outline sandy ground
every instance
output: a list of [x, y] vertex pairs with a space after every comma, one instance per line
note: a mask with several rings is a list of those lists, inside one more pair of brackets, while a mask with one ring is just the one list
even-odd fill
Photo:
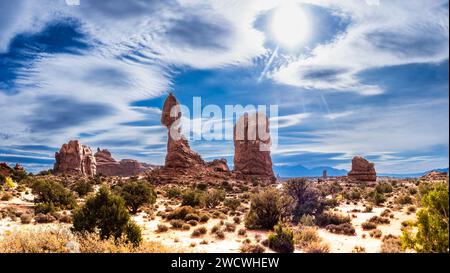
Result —
[[[148, 218], [146, 212], [141, 212], [132, 218], [142, 227], [144, 238], [149, 241], [157, 241], [168, 247], [180, 249], [188, 249], [193, 252], [208, 253], [238, 253], [243, 241], [248, 238], [254, 243], [256, 241], [255, 236], [259, 235], [264, 240], [269, 232], [265, 231], [255, 231], [247, 230], [246, 236], [240, 236], [236, 233], [239, 229], [244, 228], [244, 215], [241, 215], [241, 223], [236, 226], [236, 232], [225, 232], [226, 236], [224, 240], [218, 239], [210, 233], [211, 228], [223, 219], [210, 219], [207, 223], [198, 225], [187, 231], [171, 229], [169, 221], [165, 221], [161, 217], [157, 216], [153, 219]], [[352, 218], [352, 223], [356, 230], [356, 236], [339, 235], [331, 233], [323, 229], [319, 229], [319, 234], [330, 246], [330, 252], [337, 253], [347, 253], [352, 252], [356, 245], [364, 247], [366, 252], [375, 253], [380, 251], [381, 243], [381, 239], [371, 238], [368, 231], [362, 231], [361, 224], [377, 214], [379, 216], [386, 208], [384, 207], [375, 207], [372, 212], [368, 213], [360, 212], [354, 213], [349, 211], [354, 209], [365, 210], [362, 203], [355, 205], [342, 205], [337, 208], [340, 212], [356, 215], [356, 218]], [[391, 223], [386, 225], [378, 225], [378, 229], [382, 230], [383, 236], [391, 234], [397, 236], [401, 235], [401, 223], [406, 220], [415, 220], [415, 213], [408, 215], [405, 208], [399, 210], [391, 210], [394, 215], [391, 219]], [[24, 212], [33, 210], [32, 195], [23, 195], [19, 198], [15, 198], [8, 202], [4, 201], [0, 201], [0, 209], [8, 207], [12, 207], [16, 209]], [[8, 217], [0, 220], [0, 237], [5, 235], [9, 231], [23, 227], [18, 216], [14, 222]], [[195, 238], [191, 236], [193, 229], [204, 226], [209, 230], [207, 234]], [[169, 231], [162, 233], [156, 232], [158, 223], [168, 225]], [[159, 206], [158, 211], [165, 210], [164, 204], [170, 200], [159, 197], [157, 203]], [[35, 227], [42, 227], [43, 225], [34, 223], [34, 221], [28, 226]], [[224, 222], [233, 222], [233, 217], [229, 216]], [[50, 226], [63, 225], [65, 224], [46, 224]], [[302, 252], [298, 250], [295, 252]]]

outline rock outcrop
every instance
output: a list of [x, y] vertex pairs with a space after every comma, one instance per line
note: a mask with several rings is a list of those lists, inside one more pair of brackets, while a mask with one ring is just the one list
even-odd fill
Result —
[[430, 171], [421, 177], [421, 180], [430, 181], [444, 181], [448, 178], [448, 174], [447, 172], [435, 171]]
[[13, 170], [7, 163], [0, 163], [0, 174], [4, 176], [10, 176], [12, 174]]
[[92, 151], [88, 146], [80, 144], [78, 140], [73, 140], [68, 143], [69, 144], [65, 144], [61, 147], [60, 151], [55, 153], [55, 157], [56, 161], [54, 165], [54, 172], [57, 173], [71, 174], [75, 175], [92, 176], [96, 174], [96, 160]]
[[199, 154], [198, 154], [191, 149], [187, 141], [181, 133], [181, 124], [180, 126], [181, 113], [179, 104], [176, 98], [170, 93], [164, 104], [162, 116], [161, 120], [162, 124], [166, 126], [168, 130], [168, 136], [167, 153], [165, 163], [165, 168], [192, 168], [205, 165], [205, 163]]
[[349, 179], [354, 181], [371, 182], [375, 182], [377, 179], [377, 175], [375, 169], [374, 163], [371, 163], [362, 157], [358, 156], [352, 159], [352, 168], [350, 172], [348, 174]]
[[154, 167], [153, 165], [138, 162], [137, 160], [127, 159], [122, 160], [118, 162], [113, 158], [111, 153], [107, 149], [102, 150], [98, 149], [95, 155], [96, 160], [97, 164], [97, 173], [106, 176], [120, 176], [125, 177], [138, 175], [147, 171], [151, 171]]
[[263, 113], [258, 113], [254, 114], [246, 114], [239, 119], [234, 129], [234, 144], [235, 148], [234, 159], [234, 172], [247, 176], [253, 176], [265, 180], [275, 181], [276, 179], [272, 167], [272, 163], [270, 151], [271, 143], [268, 118]]

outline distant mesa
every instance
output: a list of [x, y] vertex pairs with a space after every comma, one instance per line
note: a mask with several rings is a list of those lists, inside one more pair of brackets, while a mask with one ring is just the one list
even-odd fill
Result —
[[136, 160], [128, 159], [124, 159], [118, 162], [113, 158], [111, 153], [107, 149], [101, 150], [99, 147], [95, 156], [97, 164], [97, 173], [106, 176], [121, 176], [123, 177], [134, 176], [153, 170], [155, 166], [148, 164], [139, 162]]
[[55, 154], [56, 161], [54, 165], [54, 172], [57, 174], [68, 174], [86, 176], [93, 176], [97, 174], [101, 174], [107, 176], [121, 176], [125, 177], [130, 176], [134, 176], [154, 169], [153, 165], [141, 163], [135, 160], [125, 159], [118, 162], [114, 159], [108, 150], [102, 150], [98, 149], [96, 154], [94, 155], [90, 147], [80, 144], [78, 140], [71, 140], [68, 144], [64, 144], [61, 148], [60, 151]]
[[352, 168], [350, 172], [348, 174], [349, 179], [353, 181], [372, 182], [376, 182], [377, 178], [377, 176], [374, 163], [371, 163], [364, 158], [359, 156], [357, 156], [352, 159]]
[[96, 173], [96, 160], [92, 151], [90, 147], [80, 144], [78, 140], [72, 140], [65, 144], [61, 147], [60, 151], [55, 153], [55, 157], [54, 172], [58, 174], [67, 174], [87, 176], [94, 176]]
[[270, 151], [271, 141], [269, 127], [269, 120], [263, 113], [246, 114], [244, 116], [240, 117], [234, 128], [234, 144], [235, 148], [234, 159], [234, 170], [236, 173], [274, 181], [276, 180], [273, 170], [272, 161]]

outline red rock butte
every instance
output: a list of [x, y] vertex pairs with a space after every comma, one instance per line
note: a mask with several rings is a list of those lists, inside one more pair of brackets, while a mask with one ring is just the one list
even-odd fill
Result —
[[357, 156], [352, 159], [352, 168], [350, 172], [348, 174], [349, 179], [353, 181], [370, 182], [376, 182], [377, 178], [377, 176], [374, 163], [371, 163], [362, 157], [358, 156]]

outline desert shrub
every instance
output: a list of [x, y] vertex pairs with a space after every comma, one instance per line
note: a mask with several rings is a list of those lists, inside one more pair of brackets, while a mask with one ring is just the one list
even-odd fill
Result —
[[391, 215], [391, 210], [390, 209], [386, 209], [379, 215], [382, 217], [389, 217], [390, 213]]
[[361, 225], [364, 231], [365, 230], [372, 230], [377, 228], [377, 225], [375, 223], [366, 221], [367, 222], [363, 222]]
[[192, 233], [192, 237], [198, 237], [206, 234], [207, 232], [207, 228], [205, 227], [199, 227], [195, 229]]
[[335, 213], [327, 211], [328, 212], [324, 212], [321, 214], [316, 216], [315, 222], [318, 226], [323, 227], [330, 225], [338, 225], [342, 224], [349, 223], [351, 222], [351, 218], [348, 216], [339, 213]]
[[31, 223], [32, 219], [32, 215], [28, 214], [24, 214], [26, 213], [22, 214], [20, 217], [22, 225], [23, 224], [27, 224]]
[[178, 219], [174, 219], [170, 221], [170, 223], [172, 227], [177, 229], [182, 228], [183, 224], [184, 226], [184, 221]]
[[218, 190], [214, 189], [204, 193], [202, 197], [202, 203], [204, 207], [209, 208], [214, 208], [218, 206], [225, 198], [225, 192], [221, 191], [223, 190]]
[[386, 199], [385, 199], [384, 195], [376, 190], [372, 190], [374, 191], [369, 192], [367, 196], [367, 200], [368, 200], [374, 204], [378, 206], [379, 205], [385, 202]]
[[244, 243], [241, 247], [240, 250], [241, 253], [263, 253], [265, 252], [265, 248], [259, 244]]
[[36, 223], [44, 224], [45, 223], [51, 223], [56, 221], [56, 218], [53, 216], [49, 214], [37, 214], [34, 219], [35, 219]]
[[189, 231], [191, 229], [191, 225], [187, 224], [183, 224], [181, 228], [182, 230]]
[[416, 212], [416, 207], [414, 206], [408, 206], [407, 211], [407, 212], [412, 213]]
[[401, 205], [412, 204], [413, 200], [409, 195], [403, 194], [399, 196], [395, 199], [395, 201], [396, 203]]
[[368, 205], [369, 206], [365, 206], [364, 212], [367, 213], [368, 213], [372, 212], [373, 208], [372, 206]]
[[204, 191], [208, 188], [208, 184], [204, 182], [201, 182], [197, 184], [196, 187], [198, 189], [202, 191]]
[[192, 226], [197, 226], [198, 224], [199, 223], [195, 220], [190, 220], [186, 222], [188, 223], [187, 224], [191, 225]]
[[170, 187], [170, 188], [166, 190], [166, 196], [171, 199], [174, 198], [178, 198], [182, 196], [182, 194], [181, 190], [175, 187]]
[[299, 246], [300, 248], [304, 248], [305, 247], [313, 242], [319, 242], [322, 240], [321, 239], [316, 228], [312, 227], [302, 227], [295, 231], [294, 236], [294, 240], [295, 244]]
[[449, 253], [449, 196], [448, 183], [436, 183], [430, 191], [424, 195], [421, 201], [423, 208], [418, 211], [416, 215], [417, 219], [415, 226], [417, 230], [414, 234], [409, 227], [404, 229], [401, 238], [402, 246], [405, 248], [413, 249], [418, 252], [434, 253], [439, 252]]
[[230, 232], [234, 232], [236, 229], [236, 225], [232, 223], [227, 222], [226, 224], [225, 222], [225, 231]]
[[280, 253], [293, 253], [295, 249], [294, 244], [294, 238], [293, 231], [290, 229], [279, 224], [274, 227], [274, 233], [269, 234], [268, 239], [268, 246], [273, 250]]
[[186, 190], [182, 195], [182, 206], [189, 206], [193, 207], [200, 206], [202, 201], [202, 192], [195, 190]]
[[302, 215], [302, 217], [300, 219], [299, 224], [301, 224], [303, 226], [313, 226], [315, 225], [315, 221], [314, 216], [310, 215]]
[[158, 224], [157, 226], [157, 230], [155, 230], [159, 233], [163, 233], [168, 231], [169, 229], [167, 225], [162, 224]]
[[241, 201], [239, 199], [235, 198], [228, 198], [224, 200], [224, 206], [228, 207], [229, 208], [233, 211], [234, 211], [241, 205]]
[[377, 224], [388, 224], [390, 223], [390, 219], [385, 217], [375, 216], [372, 217], [367, 221], [370, 222]]
[[185, 221], [188, 221], [193, 220], [198, 222], [199, 220], [200, 222], [200, 218], [197, 214], [191, 213], [189, 214], [187, 214], [184, 218]]
[[304, 249], [303, 249], [305, 253], [328, 253], [330, 252], [330, 248], [328, 244], [324, 242], [318, 241], [320, 242], [313, 242], [304, 247]]
[[207, 214], [204, 214], [200, 215], [200, 217], [199, 222], [204, 223], [208, 222], [209, 220], [209, 216]]
[[245, 226], [250, 229], [271, 229], [283, 218], [290, 214], [291, 209], [286, 201], [275, 188], [268, 188], [258, 193], [254, 194], [251, 200], [250, 209], [245, 218]]
[[408, 189], [409, 194], [412, 195], [416, 195], [418, 192], [417, 188], [413, 187], [412, 187]]
[[63, 215], [59, 218], [59, 222], [64, 223], [72, 223], [72, 217], [69, 215]]
[[35, 205], [35, 213], [40, 214], [38, 213], [46, 214], [51, 213], [56, 211], [56, 209], [52, 202], [48, 203], [39, 203]]
[[342, 224], [337, 225], [331, 224], [326, 226], [326, 229], [331, 232], [336, 234], [340, 234], [352, 236], [356, 234], [355, 232], [355, 228], [349, 223], [344, 223]]
[[395, 236], [389, 235], [383, 237], [381, 247], [381, 253], [399, 253], [403, 252], [402, 249], [400, 238]]
[[221, 240], [225, 239], [225, 233], [223, 231], [219, 230], [214, 233], [216, 238]]
[[383, 194], [384, 193], [390, 193], [394, 190], [393, 189], [392, 185], [388, 182], [382, 181], [384, 182], [380, 182], [376, 185], [375, 190], [379, 193]]
[[187, 217], [186, 216], [191, 214], [191, 215], [195, 214], [195, 210], [190, 206], [183, 206], [179, 207], [172, 212], [168, 214], [166, 218], [169, 220], [175, 219], [179, 219], [183, 220]]
[[131, 213], [135, 214], [142, 205], [155, 204], [157, 195], [153, 187], [148, 182], [140, 180], [133, 180], [117, 186], [113, 189], [124, 199], [126, 205]]
[[351, 200], [356, 201], [361, 199], [361, 192], [357, 190], [353, 189], [350, 191], [345, 191], [343, 194], [344, 198], [348, 200]]
[[5, 192], [2, 196], [0, 200], [3, 201], [9, 201], [13, 199], [13, 195], [10, 193], [9, 192]]
[[73, 191], [77, 192], [80, 197], [83, 197], [94, 190], [93, 185], [90, 181], [84, 180], [80, 180], [73, 184], [72, 189]]
[[75, 198], [72, 193], [72, 192], [66, 189], [60, 184], [56, 182], [51, 180], [38, 179], [33, 182], [31, 186], [33, 193], [35, 196], [35, 203], [48, 203], [48, 204], [52, 203], [55, 207], [59, 208], [70, 209], [74, 208], [76, 206], [76, 202]]
[[353, 250], [352, 249], [352, 253], [365, 253], [366, 251], [365, 247], [359, 246], [355, 246]]
[[381, 238], [382, 234], [381, 230], [377, 229], [376, 229], [374, 230], [373, 230], [369, 233], [370, 237], [377, 238]]
[[291, 179], [285, 182], [284, 187], [285, 192], [294, 200], [295, 205], [293, 211], [294, 218], [293, 220], [297, 222], [302, 216], [306, 214], [311, 215], [320, 214], [328, 205], [334, 205], [330, 203], [326, 203], [325, 199], [321, 199], [319, 191], [314, 187], [313, 183], [305, 179], [301, 178], [299, 179]]
[[235, 216], [234, 218], [233, 216], [233, 222], [236, 224], [240, 224], [241, 222], [241, 218], [239, 216]]
[[76, 231], [81, 232], [85, 231], [91, 233], [95, 232], [98, 228], [101, 239], [107, 239], [111, 237], [118, 239], [125, 235], [129, 242], [137, 246], [142, 240], [140, 228], [132, 221], [125, 205], [125, 201], [121, 197], [110, 192], [106, 187], [102, 187], [96, 195], [89, 198], [83, 207], [75, 211], [73, 215], [73, 230]]
[[238, 235], [243, 236], [247, 235], [246, 234], [246, 229], [243, 228], [238, 230]]
[[217, 224], [215, 225], [211, 228], [211, 234], [215, 233], [220, 230], [221, 226]]

